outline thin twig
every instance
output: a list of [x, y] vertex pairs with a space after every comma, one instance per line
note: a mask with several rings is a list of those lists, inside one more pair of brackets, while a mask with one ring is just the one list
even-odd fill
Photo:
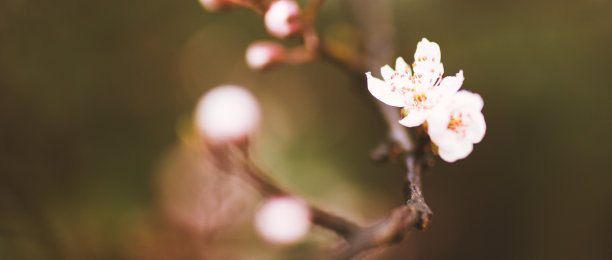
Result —
[[391, 214], [385, 219], [374, 225], [368, 228], [364, 229], [351, 239], [349, 249], [342, 253], [340, 259], [349, 259], [358, 254], [366, 250], [396, 243], [402, 240], [408, 229], [416, 223], [417, 219], [415, 212], [417, 212], [411, 207], [403, 206], [392, 210]]
[[319, 48], [320, 40], [315, 28], [315, 23], [316, 17], [325, 0], [310, 0], [308, 4], [304, 9], [302, 16], [302, 37], [304, 44], [305, 49], [309, 51], [313, 55], [317, 54]]
[[336, 65], [350, 74], [355, 76], [362, 77], [366, 69], [364, 65], [364, 58], [357, 51], [352, 49], [348, 47], [344, 44], [338, 42], [327, 40], [321, 40], [319, 49], [319, 53], [321, 57], [331, 62]]
[[[247, 157], [239, 164], [243, 166], [243, 170], [239, 172], [240, 176], [258, 190], [263, 195], [267, 197], [286, 196], [299, 197], [288, 192], [282, 188], [271, 179], [251, 160]], [[315, 206], [310, 203], [309, 208], [312, 215], [312, 222], [324, 228], [331, 230], [346, 239], [349, 238], [359, 231], [361, 227], [353, 222], [328, 212]]]
[[302, 36], [305, 49], [311, 52], [312, 56], [320, 56], [336, 64], [341, 68], [347, 70], [352, 74], [356, 75], [360, 75], [364, 72], [363, 60], [360, 54], [344, 45], [337, 42], [327, 41], [322, 41], [317, 32], [315, 26], [316, 17], [326, 0], [311, 0], [305, 8], [302, 18]]
[[325, 1], [326, 0], [312, 0], [308, 2], [308, 4], [304, 9], [304, 13], [302, 21], [303, 21], [303, 26], [306, 27], [314, 27], [314, 24], [316, 17], [318, 14]]
[[234, 6], [241, 7], [253, 10], [255, 13], [261, 16], [265, 15], [266, 10], [268, 9], [268, 5], [267, 1], [263, 1], [243, 0], [229, 0], [228, 2], [234, 5]]

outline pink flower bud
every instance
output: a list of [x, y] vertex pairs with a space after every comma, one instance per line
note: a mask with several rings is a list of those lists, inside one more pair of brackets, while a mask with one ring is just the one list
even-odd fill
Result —
[[256, 130], [260, 117], [260, 109], [256, 98], [246, 89], [238, 86], [228, 85], [224, 85], [215, 88], [206, 93], [200, 100], [195, 111], [195, 123], [200, 132], [209, 139], [214, 142], [223, 142], [240, 141], [250, 136]]
[[227, 0], [199, 0], [200, 4], [205, 8], [210, 11], [218, 11], [224, 8], [228, 7], [232, 5], [231, 1]]
[[306, 204], [302, 201], [294, 198], [286, 197], [274, 198], [269, 200], [260, 208], [255, 217], [255, 227], [261, 237], [270, 242], [278, 244], [286, 244], [298, 241], [307, 234], [311, 226], [311, 214]]
[[285, 38], [299, 31], [301, 27], [300, 14], [300, 10], [298, 4], [292, 0], [277, 0], [272, 2], [264, 17], [266, 27], [269, 33], [278, 38]]
[[260, 41], [252, 43], [247, 49], [246, 54], [246, 60], [249, 67], [256, 70], [261, 69], [270, 65], [274, 63], [282, 60], [285, 54], [285, 50], [283, 46], [277, 43], [268, 41]]

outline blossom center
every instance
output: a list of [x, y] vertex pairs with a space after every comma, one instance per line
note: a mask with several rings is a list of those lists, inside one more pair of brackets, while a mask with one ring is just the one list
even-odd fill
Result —
[[427, 100], [427, 95], [424, 93], [419, 93], [414, 95], [413, 100], [417, 103], [421, 103]]
[[457, 116], [451, 116], [451, 118], [447, 127], [451, 130], [458, 133], [460, 132], [462, 127], [464, 126], [461, 113]]

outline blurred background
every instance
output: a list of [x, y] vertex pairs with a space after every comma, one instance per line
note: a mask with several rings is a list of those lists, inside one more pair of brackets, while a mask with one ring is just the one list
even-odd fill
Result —
[[[370, 151], [385, 135], [386, 128], [365, 88], [365, 78], [355, 78], [323, 60], [299, 66], [280, 67], [263, 73], [250, 71], [244, 61], [244, 49], [254, 40], [270, 39], [260, 18], [247, 9], [213, 14], [203, 9], [196, 0], [159, 1], [0, 0], [0, 259], [293, 259], [306, 252], [333, 244], [334, 234], [316, 227], [302, 243], [283, 247], [265, 244], [253, 232], [252, 217], [262, 198], [238, 180], [213, 172], [191, 134], [192, 111], [203, 92], [222, 83], [240, 84], [252, 90], [262, 104], [263, 122], [252, 150], [260, 165], [282, 184], [322, 207], [365, 224], [377, 219], [402, 202], [400, 169], [393, 165], [376, 165], [367, 158]], [[370, 259], [612, 259], [612, 170], [609, 162], [612, 133], [610, 67], [612, 60], [612, 3], [608, 0], [559, 1], [401, 0], [393, 1], [397, 54], [411, 60], [417, 43], [423, 36], [440, 44], [447, 76], [465, 70], [464, 88], [479, 93], [485, 101], [486, 136], [469, 157], [451, 165], [439, 160], [432, 174], [424, 177], [424, 194], [435, 215], [428, 231], [412, 233], [405, 241], [382, 252], [369, 253]], [[322, 35], [354, 44], [359, 35], [348, 1], [326, 1], [316, 25]]]

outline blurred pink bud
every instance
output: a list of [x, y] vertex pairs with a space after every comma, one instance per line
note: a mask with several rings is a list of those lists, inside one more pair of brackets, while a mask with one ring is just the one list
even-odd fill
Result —
[[292, 0], [277, 0], [272, 2], [264, 17], [266, 27], [269, 33], [278, 38], [285, 38], [299, 31], [301, 27], [300, 16], [300, 10], [298, 4]]
[[239, 141], [249, 137], [256, 129], [260, 119], [260, 110], [259, 105], [255, 97], [249, 91], [242, 87], [230, 85], [224, 85], [215, 88], [206, 93], [200, 100], [196, 108], [195, 115], [195, 123], [200, 132], [214, 142], [218, 142]]
[[296, 242], [306, 235], [311, 226], [311, 215], [307, 206], [303, 201], [289, 197], [281, 197], [279, 198], [273, 198], [269, 200], [260, 208], [255, 217], [255, 227], [261, 237], [270, 242], [278, 244], [286, 244]]
[[282, 60], [285, 54], [285, 50], [283, 46], [277, 43], [269, 41], [260, 41], [252, 43], [247, 49], [246, 54], [246, 60], [249, 67], [256, 70], [261, 69], [265, 67], [274, 63]]
[[199, 0], [200, 4], [205, 8], [210, 11], [218, 11], [224, 8], [228, 7], [232, 5], [231, 1], [227, 0]]

